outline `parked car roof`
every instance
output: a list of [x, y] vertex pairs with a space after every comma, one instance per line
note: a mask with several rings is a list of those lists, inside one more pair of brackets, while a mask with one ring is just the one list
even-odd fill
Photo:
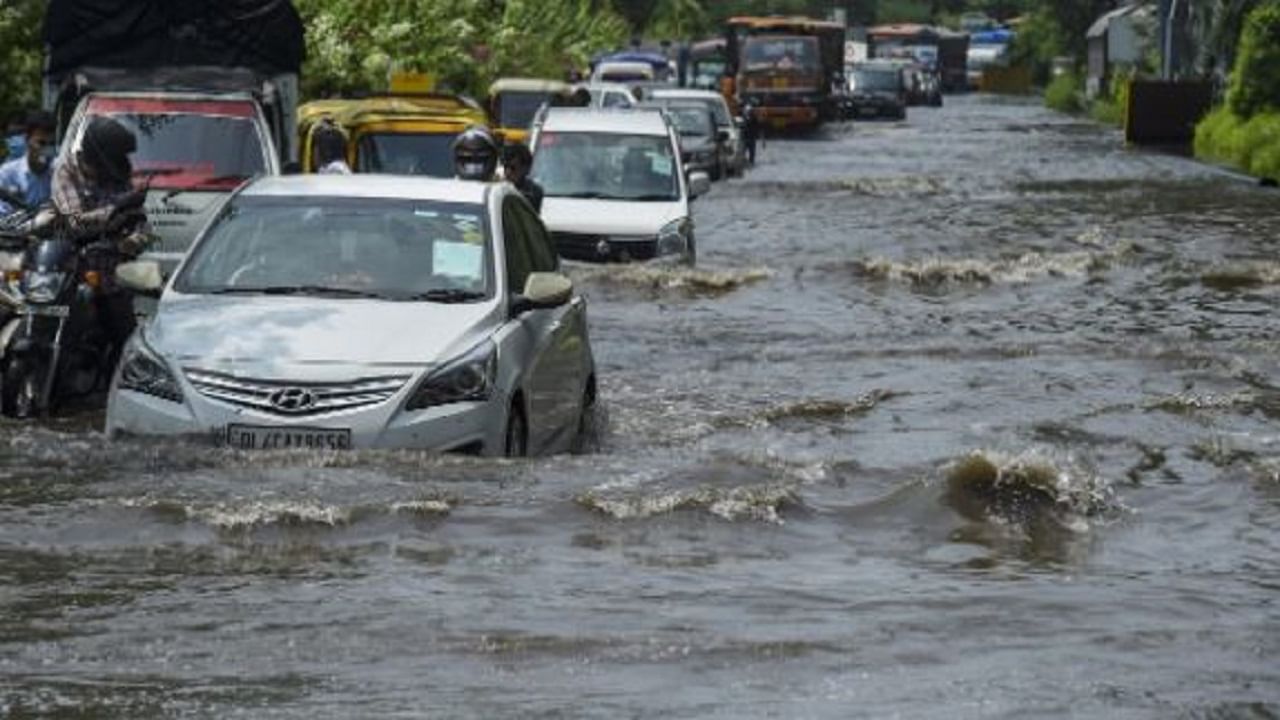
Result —
[[269, 177], [263, 177], [249, 184], [241, 193], [246, 196], [296, 196], [417, 199], [476, 204], [485, 202], [486, 191], [492, 186], [481, 182], [413, 176], [367, 174], [333, 175], [306, 174]]

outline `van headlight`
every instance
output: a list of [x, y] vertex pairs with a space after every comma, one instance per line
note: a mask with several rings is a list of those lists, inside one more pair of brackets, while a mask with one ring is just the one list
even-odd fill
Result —
[[420, 410], [442, 405], [461, 402], [483, 402], [490, 398], [496, 384], [498, 368], [497, 348], [493, 340], [487, 340], [457, 358], [430, 373], [420, 384], [406, 404], [406, 410]]
[[657, 234], [657, 255], [684, 254], [687, 250], [689, 237], [691, 229], [691, 221], [687, 218], [681, 218], [665, 225]]
[[163, 360], [147, 346], [140, 331], [127, 346], [122, 358], [118, 387], [178, 403], [183, 402], [183, 393], [175, 377]]

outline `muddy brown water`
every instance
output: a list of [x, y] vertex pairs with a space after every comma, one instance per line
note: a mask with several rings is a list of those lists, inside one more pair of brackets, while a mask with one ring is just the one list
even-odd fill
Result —
[[106, 443], [89, 414], [43, 427], [0, 426], [0, 717], [19, 718], [539, 718], [950, 717], [1273, 718], [1280, 714], [1280, 195], [1178, 157], [1126, 150], [1115, 132], [1018, 102], [972, 96], [913, 112], [909, 123], [832, 127], [816, 138], [770, 141], [750, 177], [722, 184], [695, 205], [701, 265], [696, 272], [650, 266], [572, 269], [587, 294], [608, 422], [600, 449], [586, 456], [506, 462], [404, 452], [246, 455], [165, 443]]

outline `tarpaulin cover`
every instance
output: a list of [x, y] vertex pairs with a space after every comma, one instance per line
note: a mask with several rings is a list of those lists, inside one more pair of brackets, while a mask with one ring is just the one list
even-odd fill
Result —
[[44, 40], [49, 49], [48, 75], [57, 78], [81, 66], [128, 68], [149, 68], [196, 65], [249, 68], [266, 74], [297, 73], [305, 55], [304, 29], [298, 13], [289, 0], [50, 0], [43, 31]]

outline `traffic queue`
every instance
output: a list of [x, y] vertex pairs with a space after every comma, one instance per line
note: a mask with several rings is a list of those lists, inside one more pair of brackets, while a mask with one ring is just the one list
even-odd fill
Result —
[[[101, 38], [103, 53], [74, 31], [75, 47], [50, 44], [44, 113], [28, 124], [20, 183], [0, 181], [4, 321], [0, 331], [0, 413], [17, 419], [39, 418], [107, 390], [107, 435], [188, 437], [245, 450], [402, 447], [510, 456], [582, 449], [591, 443], [599, 385], [588, 333], [587, 302], [564, 271], [561, 260], [604, 262], [662, 260], [693, 265], [698, 257], [693, 203], [720, 179], [743, 176], [754, 162], [761, 125], [817, 124], [842, 112], [821, 71], [832, 34], [826, 24], [743, 24], [741, 87], [695, 88], [666, 54], [635, 49], [598, 56], [581, 79], [504, 78], [493, 83], [484, 102], [431, 87], [429, 77], [399, 75], [383, 95], [297, 101], [303, 29], [295, 14], [265, 2], [263, 21], [270, 35], [234, 32], [188, 48], [162, 32], [136, 41], [134, 54], [119, 62], [118, 38]], [[208, 47], [220, 43], [237, 66], [209, 66]], [[776, 93], [789, 79], [816, 84], [815, 94]], [[66, 2], [46, 26], [82, 22]], [[146, 65], [157, 57], [181, 59], [170, 65]]]

